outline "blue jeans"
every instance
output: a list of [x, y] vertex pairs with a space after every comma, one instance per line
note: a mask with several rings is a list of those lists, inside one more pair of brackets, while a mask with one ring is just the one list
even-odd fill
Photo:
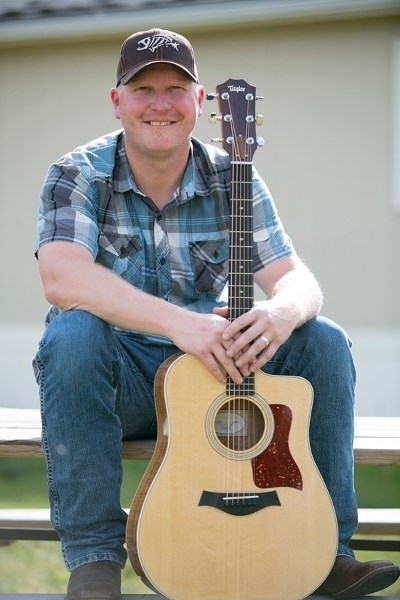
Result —
[[[62, 313], [53, 319], [47, 327], [35, 358], [35, 367], [40, 393], [43, 427], [43, 446], [46, 459], [52, 524], [60, 536], [66, 567], [71, 570], [91, 561], [112, 560], [123, 566], [126, 561], [125, 538], [126, 516], [120, 505], [120, 487], [122, 475], [120, 452], [123, 439], [155, 438], [156, 422], [153, 399], [153, 382], [156, 371], [164, 360], [179, 350], [175, 347], [144, 344], [141, 336], [114, 331], [107, 323], [87, 312], [76, 310]], [[272, 374], [299, 375], [309, 380], [315, 390], [310, 429], [311, 447], [315, 460], [332, 498], [339, 524], [339, 554], [353, 556], [348, 543], [357, 526], [357, 508], [353, 482], [353, 440], [355, 371], [350, 353], [350, 343], [345, 333], [331, 321], [319, 316], [295, 331], [263, 370]]]

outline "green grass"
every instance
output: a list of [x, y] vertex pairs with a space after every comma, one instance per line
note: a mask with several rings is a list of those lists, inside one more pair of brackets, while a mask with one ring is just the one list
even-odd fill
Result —
[[[64, 566], [59, 543], [46, 541], [18, 541], [6, 546], [0, 546], [0, 562], [1, 566], [0, 593], [66, 593], [69, 575]], [[131, 566], [128, 563], [122, 573], [122, 583], [123, 593], [145, 593], [150, 592], [135, 574]]]
[[[44, 461], [36, 458], [26, 458], [22, 459], [10, 458], [2, 458], [0, 462], [0, 507], [48, 507], [46, 479]], [[356, 465], [355, 482], [359, 505], [365, 508], [376, 507], [400, 507], [400, 467], [382, 466]], [[121, 496], [123, 506], [129, 506], [134, 492], [147, 465], [147, 461], [123, 461], [124, 475]]]
[[[59, 544], [55, 542], [17, 541], [8, 546], [0, 546], [0, 562], [1, 566], [0, 593], [66, 593], [69, 575], [65, 569], [59, 548]], [[150, 593], [135, 574], [128, 563], [122, 573], [122, 591], [127, 594], [139, 593], [143, 594]], [[378, 595], [395, 596], [400, 596], [400, 585], [397, 583]], [[376, 558], [381, 558], [370, 552], [358, 552], [357, 556], [358, 560], [370, 560]], [[400, 560], [400, 553], [391, 553], [389, 558], [398, 564]]]
[[[0, 586], [0, 593], [65, 593], [69, 576], [64, 566], [58, 542], [17, 541], [9, 545], [0, 546], [0, 563], [1, 567]], [[0, 460], [0, 507], [14, 508], [31, 507], [48, 507], [47, 490], [44, 463], [41, 459], [4, 459]], [[400, 507], [400, 467], [365, 466], [357, 465], [355, 480], [360, 507]], [[123, 461], [124, 474], [121, 498], [123, 506], [129, 506], [138, 483], [147, 465], [147, 461]], [[128, 563], [123, 572], [123, 593], [144, 593], [148, 592]], [[361, 551], [357, 553], [357, 560], [388, 559], [400, 564], [400, 553], [382, 553]], [[385, 595], [400, 596], [400, 581], [380, 594]]]
[[[22, 459], [12, 458], [2, 458], [0, 462], [0, 508], [21, 508], [26, 507], [37, 508], [48, 507], [48, 502], [46, 478], [44, 461], [37, 458], [26, 458]], [[121, 492], [122, 505], [126, 507], [130, 505], [134, 493], [147, 465], [147, 461], [134, 460], [136, 461], [123, 461], [123, 482]]]
[[[7, 545], [0, 545], [0, 593], [65, 593], [69, 577], [64, 565], [59, 543], [46, 541], [17, 541]], [[36, 458], [23, 459], [3, 458], [0, 462], [0, 508], [21, 508], [25, 507], [40, 508], [48, 506], [47, 488], [44, 461]], [[124, 474], [121, 495], [122, 505], [126, 507], [130, 505], [134, 493], [147, 465], [147, 461], [123, 461]], [[149, 591], [136, 575], [128, 562], [122, 574], [123, 593], [145, 593]]]
[[395, 508], [400, 507], [400, 466], [364, 465], [357, 465], [355, 471], [355, 484], [357, 492], [358, 502], [359, 507], [368, 508]]

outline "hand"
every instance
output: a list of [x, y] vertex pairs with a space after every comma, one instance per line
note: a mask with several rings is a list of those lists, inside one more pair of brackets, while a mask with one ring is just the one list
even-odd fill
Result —
[[[232, 344], [234, 340], [238, 339], [241, 334], [241, 330], [238, 333], [234, 335], [232, 339], [225, 340], [222, 336], [222, 343], [227, 351]], [[227, 306], [225, 307], [218, 307], [214, 308], [213, 313], [228, 318], [229, 310]], [[248, 347], [243, 347], [236, 355], [232, 357], [235, 362], [236, 363], [242, 355], [247, 348]]]
[[274, 306], [273, 301], [265, 300], [254, 304], [253, 308], [236, 319], [225, 328], [222, 334], [223, 342], [229, 344], [227, 355], [232, 358], [243, 376], [247, 376], [261, 367], [273, 357], [280, 345], [286, 341], [294, 329], [294, 325], [289, 311]]
[[200, 314], [187, 311], [182, 312], [182, 318], [171, 329], [171, 338], [177, 347], [182, 350], [198, 357], [220, 383], [226, 383], [227, 375], [237, 384], [242, 383], [243, 379], [242, 375], [235, 363], [235, 358], [239, 358], [239, 354], [234, 358], [228, 355], [227, 351], [233, 343], [231, 339], [223, 340], [222, 333], [229, 325], [227, 318], [227, 309], [215, 309], [214, 314]]

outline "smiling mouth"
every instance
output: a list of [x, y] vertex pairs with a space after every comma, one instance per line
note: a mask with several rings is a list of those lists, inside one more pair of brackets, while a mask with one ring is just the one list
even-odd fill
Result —
[[148, 124], [155, 127], [159, 127], [166, 126], [170, 125], [174, 123], [173, 121], [147, 121], [147, 125]]

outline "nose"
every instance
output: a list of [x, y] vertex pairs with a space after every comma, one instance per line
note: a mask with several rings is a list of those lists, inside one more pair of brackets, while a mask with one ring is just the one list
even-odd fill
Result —
[[152, 97], [151, 103], [151, 107], [157, 110], [164, 110], [169, 107], [170, 107], [171, 103], [169, 95], [167, 91], [161, 90], [159, 91], [155, 91]]

